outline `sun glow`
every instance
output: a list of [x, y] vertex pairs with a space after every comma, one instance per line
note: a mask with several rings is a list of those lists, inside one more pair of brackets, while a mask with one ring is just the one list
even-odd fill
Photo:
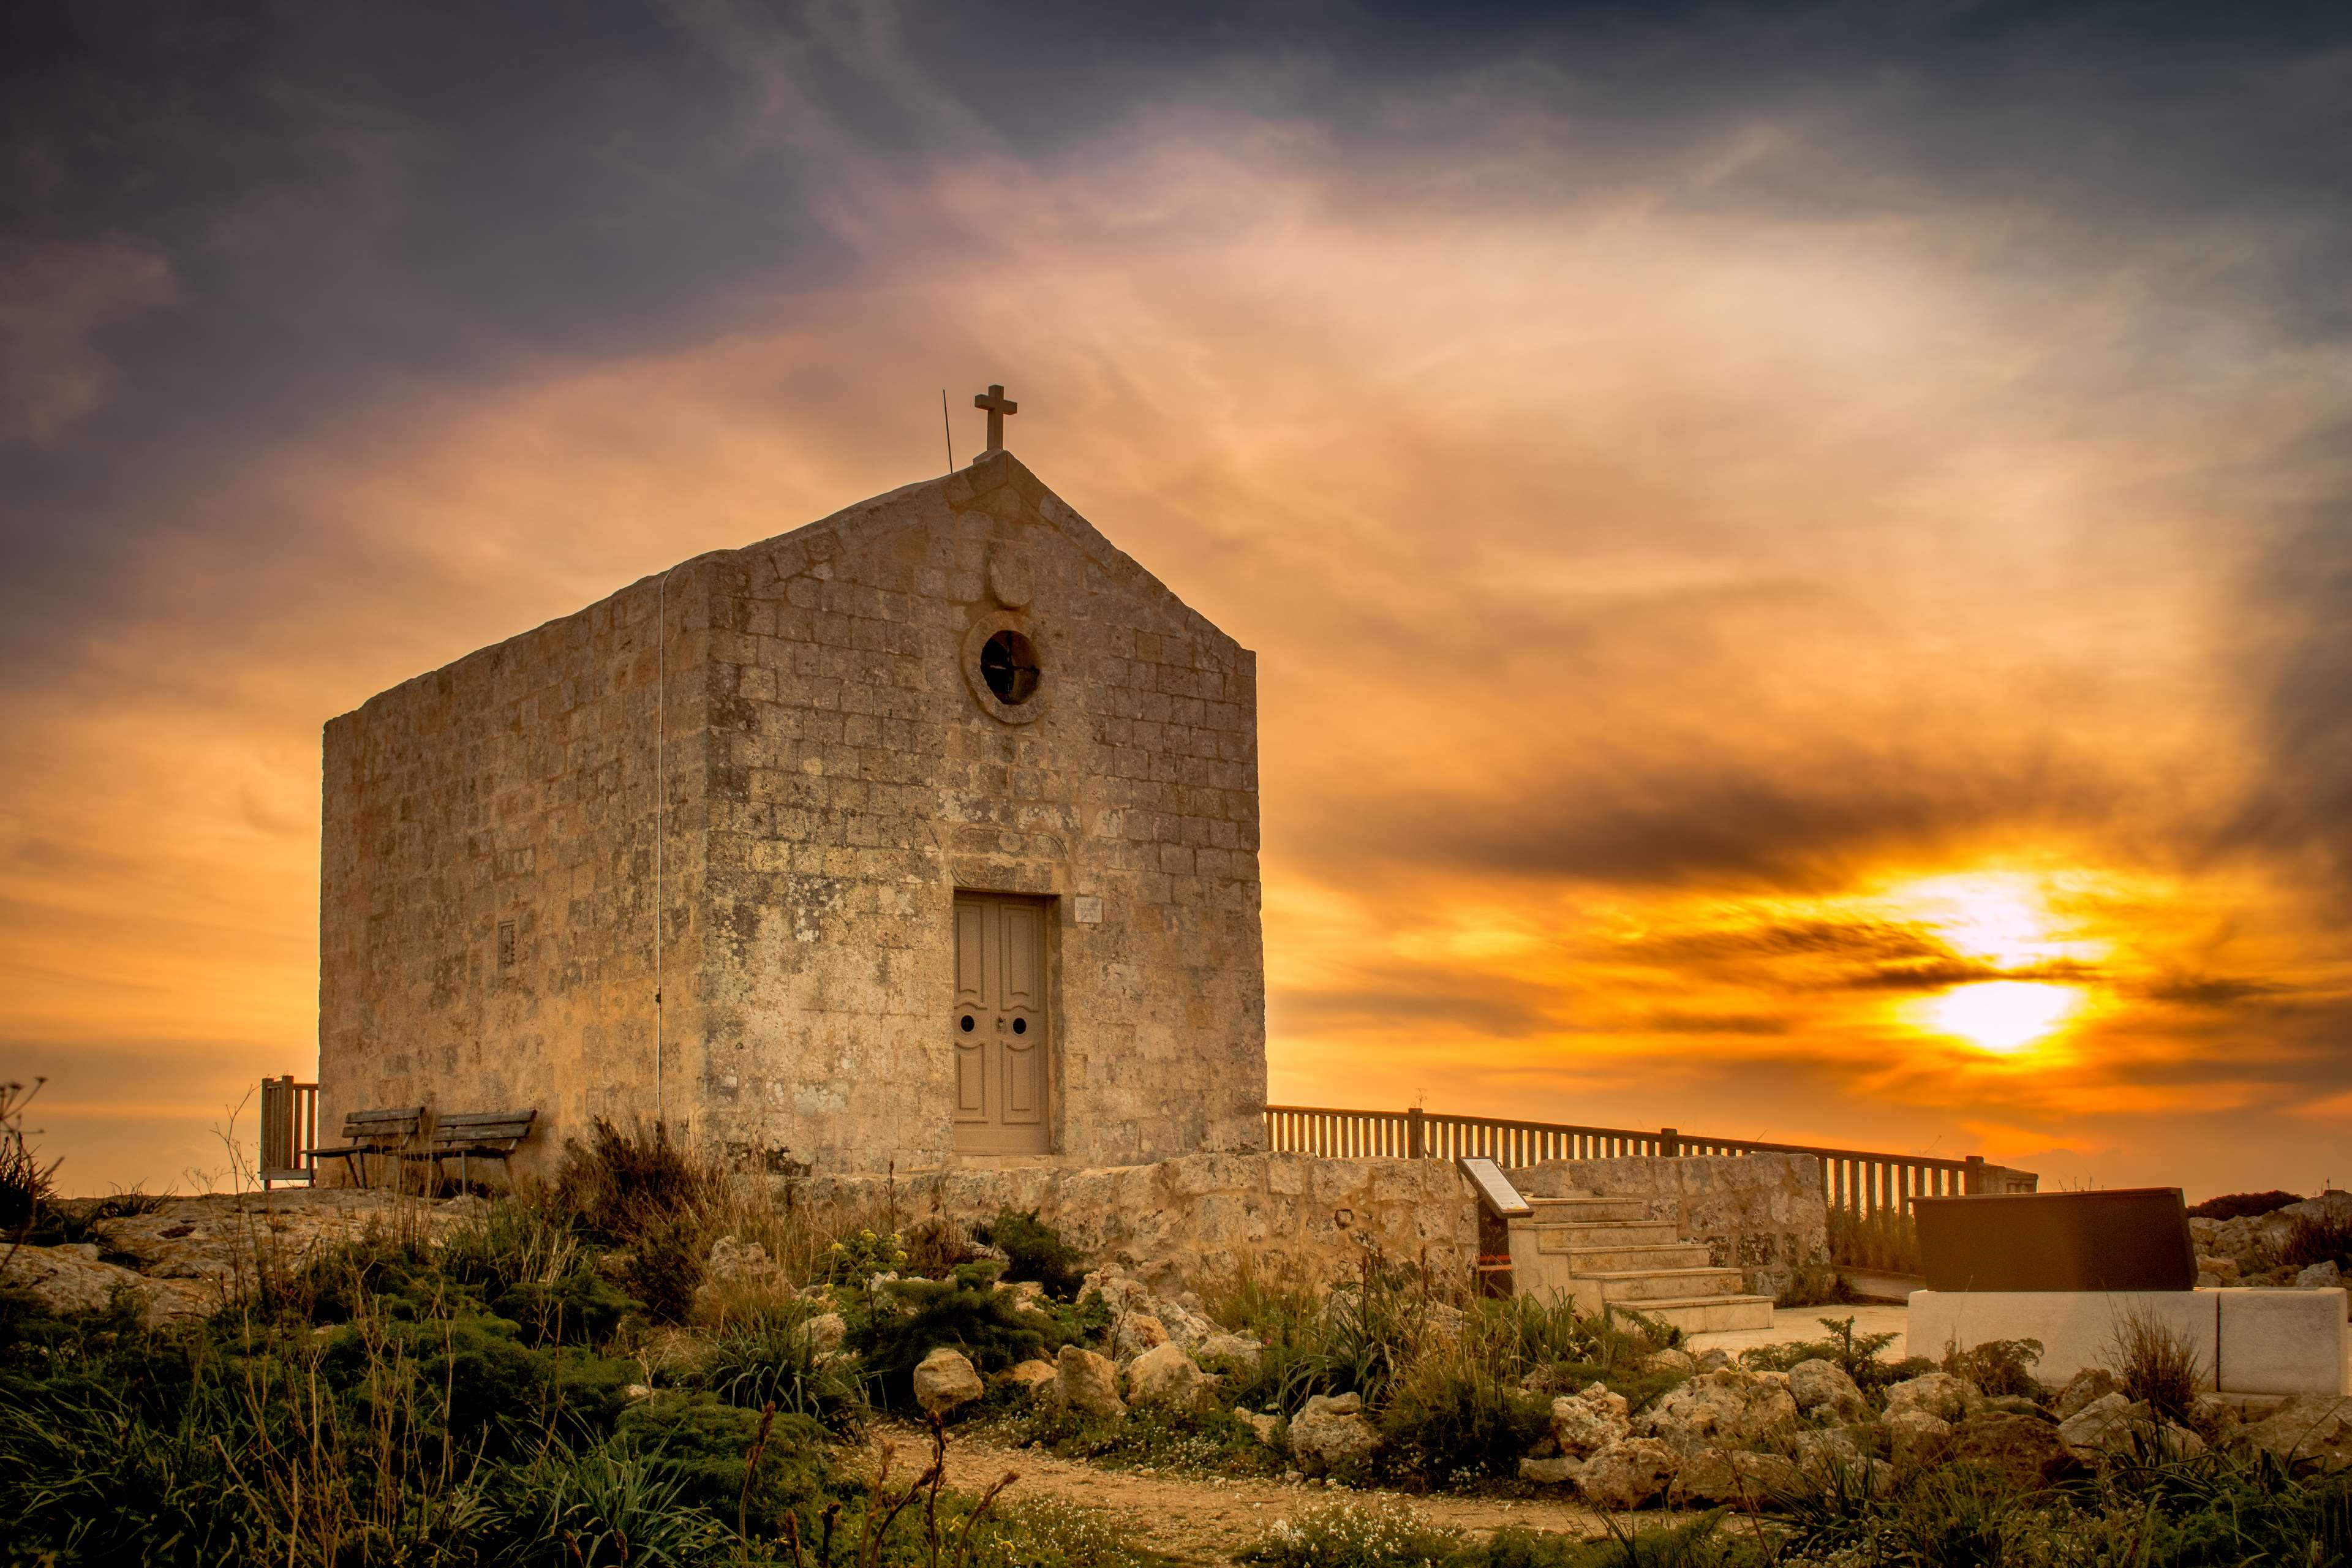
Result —
[[1917, 1004], [1917, 1023], [1930, 1032], [1958, 1037], [1982, 1050], [1998, 1055], [2012, 1054], [2058, 1033], [2081, 1012], [2087, 999], [2079, 986], [2034, 982], [1994, 981], [1957, 987]]
[[2063, 963], [2095, 963], [2105, 954], [2105, 945], [2061, 933], [2061, 921], [2050, 907], [2051, 888], [2046, 879], [2012, 872], [1976, 872], [1911, 881], [1891, 889], [1891, 900], [1929, 924], [1942, 942], [1956, 953], [2012, 970]]

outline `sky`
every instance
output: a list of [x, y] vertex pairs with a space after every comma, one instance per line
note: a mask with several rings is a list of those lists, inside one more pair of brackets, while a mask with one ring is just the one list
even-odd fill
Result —
[[1007, 445], [1114, 541], [1258, 655], [1270, 1085], [1278, 1102], [1433, 1110], [1995, 1160], [2058, 1184], [2313, 1191], [2352, 1172], [2352, 24], [2338, 8], [1846, 3], [1779, 5], [179, 5], [33, 2], [0, 14], [0, 1079], [46, 1078], [29, 1119], [66, 1191], [202, 1184], [225, 1172], [259, 1076], [315, 1068], [320, 725], [373, 693], [705, 550], [747, 544], [943, 468], [941, 388], [968, 456], [989, 382], [1020, 400]]

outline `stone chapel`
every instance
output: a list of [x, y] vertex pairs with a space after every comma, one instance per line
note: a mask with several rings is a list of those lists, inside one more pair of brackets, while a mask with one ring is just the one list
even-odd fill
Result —
[[440, 1114], [536, 1107], [541, 1122], [516, 1163], [542, 1171], [592, 1118], [664, 1122], [705, 1146], [843, 1173], [1034, 1161], [1115, 1166], [1266, 1142], [1254, 656], [1185, 605], [993, 443], [978, 461], [754, 545], [698, 556], [585, 608], [391, 689], [324, 727], [319, 1128], [329, 1136], [348, 1110], [424, 1104]]

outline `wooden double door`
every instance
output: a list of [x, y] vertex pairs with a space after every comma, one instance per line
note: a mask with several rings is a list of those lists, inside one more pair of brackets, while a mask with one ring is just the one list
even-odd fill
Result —
[[1048, 961], [1049, 900], [959, 892], [954, 899], [955, 998], [948, 1026], [954, 1058], [956, 1093], [954, 1143], [958, 1151], [979, 1153], [1043, 1153], [1051, 1152], [1051, 1069]]

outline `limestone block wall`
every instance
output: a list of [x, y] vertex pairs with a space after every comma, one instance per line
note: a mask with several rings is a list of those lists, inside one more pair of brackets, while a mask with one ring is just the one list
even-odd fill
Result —
[[[661, 894], [667, 913], [665, 1110], [684, 1121], [698, 1086], [708, 732], [708, 563], [694, 561], [597, 604], [390, 689], [324, 726], [320, 1005], [320, 1136], [332, 1142], [345, 1110], [422, 1103], [440, 1112], [537, 1107], [543, 1123], [518, 1165], [543, 1167], [590, 1116], [651, 1117], [655, 1105], [653, 928], [657, 772], [667, 777]], [[660, 697], [656, 625], [667, 629], [667, 695]], [[656, 713], [665, 716], [667, 758], [656, 763]]]
[[1713, 1267], [1743, 1268], [1748, 1291], [1777, 1296], [1800, 1267], [1827, 1262], [1827, 1215], [1817, 1158], [1809, 1154], [1759, 1153], [1742, 1156], [1644, 1157], [1578, 1161], [1551, 1161], [1507, 1173], [1522, 1193], [1531, 1196], [1588, 1195], [1647, 1198], [1658, 1203], [1660, 1217], [1674, 1217], [1685, 1238], [1707, 1244]]
[[[707, 1136], [740, 1148], [783, 1151], [821, 1171], [921, 1170], [952, 1159], [953, 895], [958, 889], [1052, 897], [1053, 1152], [1076, 1163], [1118, 1164], [1264, 1145], [1265, 1078], [1254, 658], [1158, 584], [1005, 453], [944, 479], [907, 488], [716, 563], [708, 697], [711, 719]], [[1033, 722], [1003, 723], [977, 700], [962, 660], [971, 628], [987, 616], [1018, 625], [1040, 649], [1044, 683]]]
[[1032, 1210], [1096, 1260], [1115, 1263], [1157, 1288], [1170, 1289], [1251, 1268], [1277, 1278], [1304, 1277], [1328, 1285], [1354, 1272], [1370, 1240], [1391, 1258], [1417, 1260], [1458, 1276], [1475, 1260], [1477, 1232], [1473, 1194], [1452, 1164], [1439, 1161], [1391, 1159], [1333, 1160], [1294, 1152], [1201, 1154], [1142, 1165], [1111, 1168], [1040, 1167], [954, 1170], [903, 1179], [877, 1175], [815, 1175], [793, 1184], [792, 1201], [809, 1205], [822, 1217], [866, 1223], [888, 1211], [904, 1226], [936, 1217], [983, 1224], [1003, 1209]]

